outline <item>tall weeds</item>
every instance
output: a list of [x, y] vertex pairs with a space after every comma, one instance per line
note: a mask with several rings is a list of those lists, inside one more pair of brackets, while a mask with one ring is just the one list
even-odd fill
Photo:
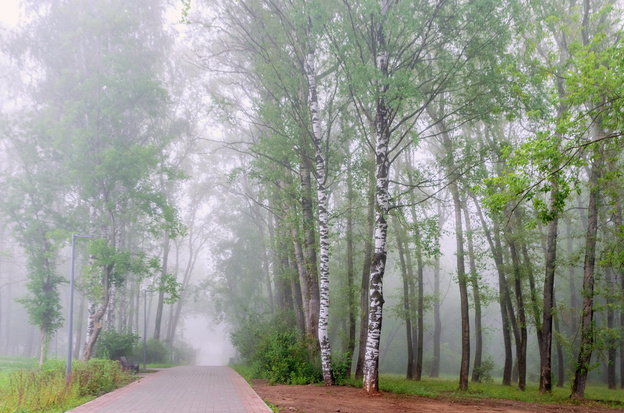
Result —
[[93, 359], [88, 362], [75, 362], [69, 382], [66, 382], [65, 373], [65, 364], [60, 360], [51, 360], [39, 369], [29, 370], [18, 370], [5, 373], [8, 377], [3, 378], [3, 385], [0, 389], [0, 413], [33, 412], [50, 410], [76, 406], [86, 399], [111, 391], [126, 384], [132, 380], [131, 376], [123, 371], [119, 363], [115, 361]]

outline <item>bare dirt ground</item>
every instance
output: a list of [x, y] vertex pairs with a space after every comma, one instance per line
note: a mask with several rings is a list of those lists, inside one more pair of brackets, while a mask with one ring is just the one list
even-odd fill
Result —
[[470, 401], [459, 401], [432, 399], [414, 396], [397, 395], [390, 393], [380, 393], [374, 396], [368, 396], [359, 388], [336, 386], [329, 388], [312, 385], [297, 386], [283, 385], [270, 385], [264, 380], [253, 380], [253, 388], [262, 399], [269, 402], [279, 409], [280, 413], [324, 413], [329, 412], [352, 413], [446, 412], [464, 413], [518, 412], [562, 412], [591, 413], [622, 412], [622, 410], [588, 406], [546, 405], [505, 400], [489, 399]]

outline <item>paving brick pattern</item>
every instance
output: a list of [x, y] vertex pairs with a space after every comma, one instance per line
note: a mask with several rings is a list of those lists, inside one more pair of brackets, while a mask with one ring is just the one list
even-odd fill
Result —
[[242, 377], [229, 367], [179, 366], [147, 375], [139, 380], [113, 392], [107, 394], [71, 411], [71, 413], [261, 413], [272, 412]]

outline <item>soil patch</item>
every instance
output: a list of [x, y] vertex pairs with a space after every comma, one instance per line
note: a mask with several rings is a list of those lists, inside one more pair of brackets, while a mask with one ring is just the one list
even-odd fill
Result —
[[372, 396], [366, 395], [362, 389], [342, 386], [327, 387], [312, 385], [295, 386], [287, 385], [269, 385], [265, 380], [253, 380], [253, 388], [262, 399], [269, 402], [279, 409], [280, 413], [325, 413], [329, 412], [350, 413], [380, 413], [425, 412], [487, 413], [494, 412], [546, 412], [550, 413], [559, 412], [591, 413], [622, 412], [622, 410], [589, 406], [547, 405], [496, 399], [482, 399], [471, 401], [455, 401], [447, 399], [433, 399], [408, 395], [398, 395], [391, 393], [382, 393]]

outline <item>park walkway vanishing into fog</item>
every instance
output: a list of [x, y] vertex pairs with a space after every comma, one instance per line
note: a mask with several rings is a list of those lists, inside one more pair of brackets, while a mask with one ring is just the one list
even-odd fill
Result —
[[179, 366], [168, 369], [164, 369], [156, 373], [147, 374], [139, 380], [72, 410], [71, 413], [212, 413], [266, 413], [271, 411], [242, 377], [229, 367], [187, 366]]

